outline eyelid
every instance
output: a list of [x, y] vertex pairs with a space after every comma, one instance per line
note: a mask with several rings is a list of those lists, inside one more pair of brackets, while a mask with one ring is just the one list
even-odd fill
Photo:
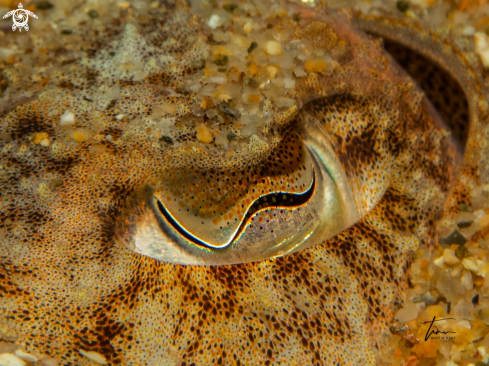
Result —
[[285, 138], [289, 145], [262, 161], [260, 165], [248, 167], [249, 170], [243, 168], [234, 172], [212, 169], [195, 171], [189, 170], [166, 172], [160, 184], [155, 189], [155, 194], [164, 209], [160, 212], [184, 237], [200, 246], [216, 249], [222, 249], [230, 246], [239, 234], [246, 215], [254, 203], [261, 198], [279, 192], [286, 195], [292, 195], [306, 192], [311, 186], [313, 178], [312, 161], [305, 146], [301, 144], [299, 132], [295, 129], [288, 134]]
[[[252, 222], [248, 220], [243, 224], [243, 228], [232, 245], [219, 249], [213, 249], [199, 245], [181, 235], [179, 231], [169, 223], [158, 208], [158, 201], [152, 188], [148, 192], [147, 204], [148, 209], [143, 219], [138, 223], [139, 228], [135, 234], [135, 251], [159, 260], [183, 264], [212, 265], [242, 263], [257, 261], [284, 255], [307, 248], [335, 235], [356, 222], [358, 216], [344, 210], [354, 201], [343, 202], [351, 196], [351, 192], [341, 192], [348, 184], [342, 181], [345, 177], [337, 158], [325, 152], [325, 157], [316, 150], [321, 148], [322, 139], [313, 143], [309, 140], [307, 149], [314, 171], [314, 187], [311, 191], [312, 197], [304, 203], [304, 210], [276, 208], [265, 208], [268, 215], [277, 214], [275, 221], [269, 223], [270, 227], [277, 228], [273, 236], [268, 235], [265, 230], [261, 231], [252, 226]], [[253, 214], [257, 216], [265, 212], [262, 210]], [[324, 166], [325, 162], [330, 164], [327, 170]], [[285, 211], [283, 216], [277, 213]]]
[[[158, 211], [154, 214], [161, 213], [169, 225], [182, 236], [190, 242], [207, 249], [223, 249], [232, 245], [241, 234], [245, 228], [245, 227], [255, 214], [266, 209], [280, 208], [285, 209], [296, 208], [307, 202], [312, 196], [316, 187], [316, 181], [314, 167], [313, 170], [313, 175], [310, 187], [303, 193], [295, 194], [281, 191], [269, 193], [261, 196], [249, 207], [240, 224], [229, 241], [219, 246], [208, 243], [203, 240], [199, 239], [196, 235], [192, 235], [187, 229], [174, 218], [161, 200], [156, 195], [154, 198]], [[260, 203], [260, 199], [272, 196], [272, 200], [276, 196], [282, 196], [291, 200], [294, 199], [299, 200], [299, 203], [295, 205], [275, 205], [273, 204], [256, 210], [254, 206]]]

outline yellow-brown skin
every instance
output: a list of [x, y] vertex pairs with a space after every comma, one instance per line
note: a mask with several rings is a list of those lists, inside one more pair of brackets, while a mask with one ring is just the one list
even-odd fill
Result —
[[[41, 91], [28, 102], [13, 102], [0, 119], [0, 188], [0, 335], [8, 341], [22, 343], [26, 350], [41, 357], [47, 355], [67, 365], [85, 365], [91, 362], [76, 350], [94, 351], [104, 356], [109, 365], [373, 365], [381, 333], [387, 330], [401, 301], [406, 284], [407, 254], [421, 242], [434, 243], [437, 236], [437, 222], [453, 185], [456, 158], [439, 126], [433, 121], [412, 81], [392, 67], [379, 44], [352, 27], [347, 14], [297, 9], [303, 15], [300, 26], [285, 22], [278, 26], [291, 27], [296, 38], [305, 38], [323, 28], [324, 47], [347, 47], [338, 51], [339, 67], [331, 75], [310, 74], [297, 82], [297, 109], [278, 111], [272, 109], [273, 121], [261, 130], [270, 147], [244, 142], [239, 154], [231, 156], [218, 150], [196, 149], [183, 142], [174, 147], [148, 134], [141, 123], [132, 122], [139, 116], [147, 115], [169, 87], [177, 90], [182, 84], [182, 76], [196, 71], [189, 68], [187, 34], [195, 34], [204, 39], [197, 16], [186, 16], [187, 8], [170, 9], [168, 17], [138, 29], [143, 37], [155, 29], [164, 41], [170, 34], [178, 45], [171, 48], [155, 41], [156, 46], [175, 56], [172, 73], [155, 72], [136, 82], [101, 76], [89, 63], [79, 67], [76, 60], [54, 73], [44, 71], [45, 84], [21, 85]], [[134, 253], [121, 243], [120, 233], [128, 223], [122, 222], [145, 188], [164, 180], [165, 171], [216, 169], [224, 175], [258, 166], [279, 148], [288, 127], [307, 115], [322, 120], [335, 142], [337, 154], [353, 182], [358, 171], [378, 174], [379, 187], [387, 186], [379, 203], [360, 222], [329, 241], [295, 254], [259, 262], [227, 266], [186, 266], [165, 263]], [[478, 118], [486, 109], [485, 100], [481, 99], [473, 115], [463, 172], [449, 205], [450, 213], [463, 203], [470, 204], [467, 194], [471, 186], [487, 179], [481, 150], [486, 149], [487, 123]], [[70, 138], [68, 130], [59, 126], [59, 117], [67, 108], [75, 112], [77, 129], [89, 130], [91, 138], [80, 143]], [[102, 84], [118, 82], [122, 97], [115, 102], [95, 102], [86, 99]], [[100, 58], [109, 41], [120, 38], [123, 26], [115, 24], [93, 40]], [[192, 94], [181, 97], [168, 97], [180, 106], [178, 117], [191, 116]], [[475, 71], [468, 65], [470, 93], [476, 98], [483, 94]], [[49, 133], [50, 146], [33, 145], [29, 138], [40, 131]], [[185, 126], [173, 133], [173, 141], [195, 141], [195, 136], [185, 136]], [[59, 65], [73, 56], [67, 52], [48, 61]], [[18, 75], [11, 65], [6, 73], [13, 89]], [[129, 122], [122, 122], [114, 117], [119, 114], [130, 115]], [[461, 53], [448, 61], [452, 66], [464, 58]]]

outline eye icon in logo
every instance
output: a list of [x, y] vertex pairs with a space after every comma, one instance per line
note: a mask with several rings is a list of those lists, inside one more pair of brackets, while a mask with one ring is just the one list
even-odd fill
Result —
[[4, 19], [8, 17], [12, 16], [13, 20], [12, 30], [15, 31], [18, 27], [19, 31], [21, 31], [23, 27], [27, 32], [29, 30], [28, 21], [29, 15], [35, 18], [38, 18], [34, 13], [28, 10], [24, 9], [21, 3], [19, 3], [18, 8], [9, 12], [5, 15], [3, 17]]

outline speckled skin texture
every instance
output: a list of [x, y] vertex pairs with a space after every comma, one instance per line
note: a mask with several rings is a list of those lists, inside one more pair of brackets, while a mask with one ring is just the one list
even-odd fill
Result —
[[[446, 62], [472, 97], [470, 130], [461, 180], [456, 181], [457, 157], [444, 128], [433, 119], [421, 93], [409, 78], [397, 71], [378, 43], [352, 26], [349, 13], [297, 8], [303, 23], [281, 22], [298, 40], [320, 34], [317, 47], [327, 48], [336, 58], [338, 68], [329, 74], [310, 74], [297, 80], [295, 105], [284, 110], [265, 103], [272, 116], [255, 137], [243, 138], [238, 149], [228, 151], [196, 143], [193, 120], [168, 132], [175, 144], [171, 145], [147, 132], [149, 115], [162, 99], [177, 105], [176, 119], [191, 118], [195, 92], [185, 90], [184, 79], [196, 71], [191, 64], [210, 42], [195, 15], [178, 3], [165, 18], [139, 26], [133, 18], [108, 26], [103, 34], [87, 34], [86, 58], [67, 52], [47, 60], [39, 58], [38, 77], [20, 81], [23, 70], [10, 66], [2, 73], [13, 89], [34, 91], [29, 100], [12, 98], [0, 118], [0, 336], [9, 341], [22, 343], [31, 354], [59, 359], [62, 365], [87, 365], [92, 363], [76, 350], [99, 352], [112, 365], [373, 365], [381, 333], [386, 331], [401, 303], [405, 287], [409, 253], [421, 242], [435, 242], [444, 206], [452, 213], [459, 205], [470, 202], [466, 193], [481, 177], [484, 158], [487, 107], [477, 73], [467, 61], [467, 75], [457, 67], [465, 58], [453, 50]], [[135, 208], [145, 187], [159, 184], [169, 172], [210, 171], [228, 187], [254, 174], [261, 178], [266, 176], [259, 167], [286, 149], [287, 134], [305, 118], [313, 118], [323, 125], [348, 176], [369, 213], [354, 226], [324, 243], [285, 257], [230, 266], [189, 266], [164, 263], [132, 252], [121, 241], [125, 214]], [[77, 116], [74, 128], [89, 131], [90, 138], [80, 143], [69, 137], [73, 131], [59, 126], [59, 118], [67, 108]], [[114, 58], [126, 51], [145, 66], [136, 72], [116, 68]], [[35, 145], [28, 138], [39, 132], [48, 132], [50, 147]], [[121, 89], [119, 98], [92, 97], [96, 94], [107, 95], [115, 84]], [[239, 132], [232, 119], [223, 114], [226, 123]], [[259, 184], [250, 179], [248, 191]], [[124, 113], [126, 121], [115, 118]]]

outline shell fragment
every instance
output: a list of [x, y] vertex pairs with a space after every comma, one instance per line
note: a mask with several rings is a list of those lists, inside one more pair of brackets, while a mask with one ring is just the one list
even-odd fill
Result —
[[106, 365], [107, 363], [106, 358], [102, 355], [97, 352], [93, 351], [86, 351], [79, 349], [77, 350], [84, 356], [97, 363], [102, 365]]
[[0, 355], [0, 365], [3, 366], [25, 366], [26, 364], [23, 360], [14, 354], [10, 353], [3, 353], [1, 354]]

